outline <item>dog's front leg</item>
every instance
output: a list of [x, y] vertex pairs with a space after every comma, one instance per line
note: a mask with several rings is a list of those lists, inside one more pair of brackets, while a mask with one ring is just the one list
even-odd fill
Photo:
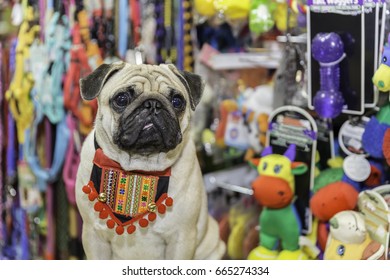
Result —
[[196, 247], [196, 239], [197, 231], [192, 229], [191, 231], [180, 231], [173, 234], [171, 238], [167, 241], [167, 245], [165, 253], [165, 259], [188, 260], [194, 258]]
[[84, 224], [82, 234], [82, 238], [83, 246], [87, 259], [92, 260], [107, 260], [112, 259], [112, 252], [110, 243], [102, 238], [92, 227]]

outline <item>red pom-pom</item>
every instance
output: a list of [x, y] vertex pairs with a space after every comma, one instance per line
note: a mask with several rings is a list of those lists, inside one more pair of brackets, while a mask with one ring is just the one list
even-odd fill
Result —
[[153, 221], [155, 220], [157, 216], [156, 213], [152, 212], [153, 213], [149, 213], [148, 218], [148, 220], [152, 222]]
[[104, 206], [105, 205], [101, 202], [99, 201], [95, 203], [94, 207], [95, 211], [100, 212], [103, 210]]
[[131, 234], [135, 232], [136, 228], [132, 223], [130, 226], [128, 226], [127, 230], [128, 234]]
[[94, 201], [98, 196], [99, 195], [95, 192], [90, 192], [92, 193], [89, 193], [88, 197], [90, 201]]
[[164, 214], [166, 211], [166, 206], [162, 204], [158, 206], [158, 211], [160, 214]]
[[105, 219], [108, 218], [108, 211], [104, 209], [104, 210], [101, 211], [99, 215], [99, 216], [101, 219]]
[[91, 191], [91, 187], [90, 189], [89, 185], [86, 185], [82, 187], [82, 191], [86, 194], [89, 194]]
[[122, 235], [124, 233], [124, 229], [123, 226], [119, 225], [116, 227], [116, 232], [118, 235]]
[[112, 229], [112, 227], [113, 229], [115, 225], [115, 221], [111, 219], [106, 222], [108, 228]]
[[173, 199], [170, 197], [168, 197], [165, 201], [166, 206], [170, 207], [171, 206], [173, 205]]
[[147, 227], [149, 223], [148, 220], [147, 220], [143, 218], [141, 219], [140, 219], [139, 223], [141, 227], [145, 228], [146, 227]]

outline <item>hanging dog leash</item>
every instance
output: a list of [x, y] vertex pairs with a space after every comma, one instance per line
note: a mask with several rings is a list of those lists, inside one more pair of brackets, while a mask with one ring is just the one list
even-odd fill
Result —
[[[12, 235], [13, 231], [14, 231], [12, 227], [14, 219], [14, 214], [13, 210], [15, 206], [17, 200], [16, 195], [16, 161], [15, 146], [16, 142], [15, 127], [15, 122], [10, 111], [6, 114], [7, 126], [7, 138], [6, 159], [5, 200], [4, 204], [5, 218], [4, 238], [4, 242], [3, 253], [5, 258], [10, 259], [16, 259], [16, 253], [14, 245], [12, 242]], [[11, 45], [10, 52], [9, 66], [10, 78], [14, 73], [15, 69], [16, 49], [17, 44], [17, 40], [14, 40]]]
[[[36, 153], [38, 130], [38, 125], [44, 121], [44, 116], [40, 105], [37, 101], [35, 104], [36, 117], [31, 128], [26, 131], [26, 137], [24, 147], [24, 151], [25, 157], [32, 171], [38, 180], [38, 185], [42, 192], [46, 190], [46, 185], [53, 182], [57, 179], [65, 158], [69, 136], [69, 130], [66, 124], [66, 120], [64, 117], [56, 126], [56, 140], [51, 168], [43, 168], [40, 163], [39, 157]], [[48, 146], [45, 146], [45, 151], [49, 152]], [[46, 126], [47, 128], [52, 128], [46, 125]]]
[[156, 41], [156, 64], [159, 64], [164, 62], [163, 56], [162, 56], [164, 41], [165, 36], [164, 19], [164, 4], [162, 0], [157, 0], [155, 4], [156, 27], [156, 35], [155, 33]]
[[[3, 249], [5, 241], [5, 234], [4, 236], [5, 230], [3, 222], [4, 205], [3, 200], [4, 195], [3, 186], [4, 188], [3, 177], [2, 161], [3, 157], [3, 138], [5, 134], [3, 132], [0, 136], [0, 260], [4, 258], [2, 257], [3, 251]], [[0, 44], [0, 131], [4, 132], [3, 125], [3, 75], [3, 49], [1, 41]]]
[[172, 27], [172, 23], [174, 19], [174, 9], [172, 0], [164, 0], [164, 18], [165, 38], [163, 48], [161, 54], [163, 59], [165, 63], [171, 63], [175, 64], [177, 59], [177, 50], [175, 46], [175, 30], [173, 26]]
[[128, 35], [127, 37], [128, 31], [128, 11], [129, 9], [128, 4], [128, 0], [119, 0], [117, 4], [119, 14], [117, 26], [118, 26], [117, 31], [118, 29], [118, 50], [119, 56], [123, 59], [124, 59], [126, 54], [128, 43]]
[[183, 35], [181, 36], [183, 41], [181, 50], [183, 59], [183, 69], [192, 73], [194, 64], [193, 51], [193, 43], [191, 34], [193, 26], [193, 17], [192, 19], [193, 9], [192, 4], [190, 0], [182, 0], [182, 12], [181, 16], [183, 23], [182, 29]]
[[71, 47], [71, 43], [69, 33], [69, 24], [67, 16], [57, 11], [53, 15], [46, 29], [46, 39], [45, 52], [48, 56], [49, 60], [43, 72], [39, 85], [36, 97], [38, 99], [44, 115], [48, 117], [52, 124], [59, 123], [65, 116], [63, 101], [63, 93], [62, 89], [63, 77], [69, 67], [70, 56], [69, 55], [69, 51]]
[[82, 41], [85, 45], [89, 64], [92, 69], [93, 70], [100, 66], [103, 62], [98, 45], [96, 41], [97, 40], [91, 40], [90, 34], [89, 23], [88, 15], [86, 10], [84, 9], [83, 9], [77, 13], [77, 21], [79, 25], [79, 32], [82, 39]]
[[16, 62], [14, 78], [6, 94], [6, 98], [9, 104], [12, 114], [16, 121], [18, 134], [18, 139], [19, 143], [24, 143], [24, 131], [30, 126], [33, 114], [33, 104], [30, 97], [30, 92], [34, 83], [31, 73], [28, 72], [29, 66], [28, 64], [30, 56], [29, 48], [38, 34], [40, 29], [39, 25], [34, 24], [34, 12], [33, 7], [28, 6], [25, 12], [25, 16], [18, 35], [18, 43], [16, 51]]
[[[65, 144], [65, 150], [61, 151], [64, 148], [58, 148], [62, 143], [63, 136], [66, 144], [68, 135], [66, 124], [64, 118], [63, 122], [57, 125], [57, 130], [56, 134], [57, 136], [55, 148], [54, 158], [53, 160], [52, 153], [52, 128], [50, 123], [48, 119], [44, 119], [45, 133], [45, 140], [46, 156], [45, 160], [48, 168], [52, 164], [52, 168], [45, 174], [53, 175], [55, 171], [58, 174], [61, 165], [59, 163], [58, 156], [58, 150], [60, 150], [61, 159], [61, 164], [62, 164], [66, 148]], [[55, 231], [54, 208], [54, 187], [51, 181], [47, 181], [46, 200], [46, 208], [47, 230], [46, 241], [45, 260], [55, 260]], [[60, 130], [62, 125], [63, 131]], [[54, 169], [54, 172], [49, 172]], [[58, 140], [59, 137], [62, 140]]]
[[75, 189], [77, 172], [80, 160], [80, 151], [81, 141], [77, 129], [77, 123], [75, 118], [69, 113], [66, 118], [67, 125], [69, 130], [70, 137], [69, 137], [67, 153], [65, 159], [63, 171], [63, 178], [65, 186], [67, 197], [70, 204], [74, 206], [76, 205], [75, 194]]
[[80, 121], [80, 131], [83, 135], [87, 135], [92, 128], [93, 124], [93, 120], [97, 110], [97, 105], [96, 100], [92, 101], [81, 101], [79, 82], [80, 78], [84, 77], [91, 73], [91, 67], [89, 66], [87, 53], [81, 41], [80, 28], [77, 22], [73, 28], [72, 34], [73, 36], [73, 44], [70, 53], [70, 64], [64, 84], [64, 104], [65, 108], [72, 112]]
[[132, 25], [132, 36], [133, 44], [134, 44], [133, 48], [137, 48], [140, 42], [141, 38], [141, 20], [139, 0], [130, 0], [131, 13]]

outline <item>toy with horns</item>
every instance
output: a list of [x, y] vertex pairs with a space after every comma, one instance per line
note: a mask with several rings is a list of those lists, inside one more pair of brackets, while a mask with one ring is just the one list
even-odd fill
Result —
[[[259, 175], [252, 185], [254, 192], [254, 197], [263, 208], [259, 219], [260, 227], [260, 246], [252, 250], [247, 259], [308, 259], [299, 247], [299, 238], [301, 234], [301, 223], [294, 206], [293, 202], [295, 194], [295, 180], [294, 175], [300, 175], [307, 171], [307, 166], [301, 162], [295, 162], [296, 150], [296, 146], [292, 143], [283, 155], [277, 154], [273, 154], [272, 147], [267, 147], [263, 152], [259, 161], [257, 168]], [[282, 251], [278, 249], [279, 241]]]
[[[390, 102], [381, 107], [377, 115], [372, 117], [366, 126], [362, 141], [364, 148], [372, 157], [382, 159], [380, 158], [385, 158], [389, 166], [390, 164], [390, 147], [389, 143], [390, 135]], [[383, 51], [380, 65], [374, 74], [372, 80], [374, 85], [382, 92], [386, 92], [390, 90], [390, 33], [388, 36], [388, 41], [385, 45]]]
[[389, 91], [390, 89], [390, 34], [389, 34], [387, 43], [384, 47], [380, 65], [379, 67], [374, 74], [373, 78], [372, 79], [374, 84], [380, 91], [385, 92]]

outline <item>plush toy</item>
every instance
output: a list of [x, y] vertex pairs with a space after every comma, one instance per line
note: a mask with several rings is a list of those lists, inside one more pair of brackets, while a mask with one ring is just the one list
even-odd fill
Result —
[[326, 243], [328, 236], [328, 221], [337, 213], [344, 210], [351, 210], [356, 207], [358, 196], [358, 191], [348, 183], [341, 181], [344, 173], [342, 168], [330, 168], [323, 171], [316, 177], [313, 189], [313, 194], [310, 200], [310, 208], [315, 219], [318, 220], [317, 240], [318, 246], [322, 252], [325, 250]]
[[[273, 154], [271, 146], [264, 149], [257, 168], [259, 175], [253, 183], [254, 196], [257, 202], [264, 207], [259, 217], [260, 229], [260, 245], [250, 252], [248, 259], [308, 259], [307, 255], [301, 250], [299, 243], [299, 238], [301, 234], [301, 223], [298, 217], [293, 203], [295, 190], [295, 180], [294, 175], [302, 174], [307, 171], [307, 165], [301, 162], [294, 162], [296, 151], [296, 146], [292, 143], [283, 155]], [[281, 246], [281, 251], [278, 250], [279, 241]]]
[[384, 47], [380, 65], [379, 67], [374, 74], [373, 78], [372, 79], [374, 84], [380, 91], [385, 92], [390, 90], [390, 38], [390, 34], [389, 34], [387, 43]]
[[356, 205], [358, 194], [357, 190], [349, 184], [342, 181], [336, 181], [338, 182], [331, 183], [327, 185], [314, 194], [310, 201], [310, 207], [314, 215], [322, 221], [327, 221], [333, 216], [340, 211], [353, 209]]
[[330, 221], [330, 232], [326, 246], [324, 257], [325, 260], [371, 260], [384, 259], [384, 254], [385, 250], [383, 245], [376, 241], [372, 240], [367, 231], [365, 223], [361, 213], [354, 211], [342, 211], [335, 215]]
[[237, 205], [233, 206], [230, 210], [229, 216], [229, 220], [230, 234], [227, 241], [227, 255], [232, 259], [242, 259], [246, 257], [244, 254], [244, 242], [247, 235], [249, 231], [249, 227], [252, 220], [258, 218], [258, 208], [252, 207], [244, 207], [240, 201]]
[[365, 151], [372, 157], [378, 159], [384, 159], [384, 152], [383, 148], [385, 144], [384, 139], [386, 133], [390, 128], [390, 120], [387, 119], [388, 113], [390, 110], [390, 105], [385, 105], [387, 106], [382, 107], [376, 116], [372, 116], [368, 122], [363, 133], [362, 138], [362, 143]]
[[[372, 117], [366, 127], [365, 133], [363, 135], [363, 144], [367, 152], [372, 156], [376, 158], [385, 158], [388, 164], [390, 165], [390, 145], [388, 144], [390, 139], [390, 103], [389, 103], [382, 107], [377, 115]], [[380, 67], [376, 70], [372, 79], [373, 83], [380, 91], [385, 92], [390, 91], [390, 34], [389, 34], [387, 43], [384, 47]]]

